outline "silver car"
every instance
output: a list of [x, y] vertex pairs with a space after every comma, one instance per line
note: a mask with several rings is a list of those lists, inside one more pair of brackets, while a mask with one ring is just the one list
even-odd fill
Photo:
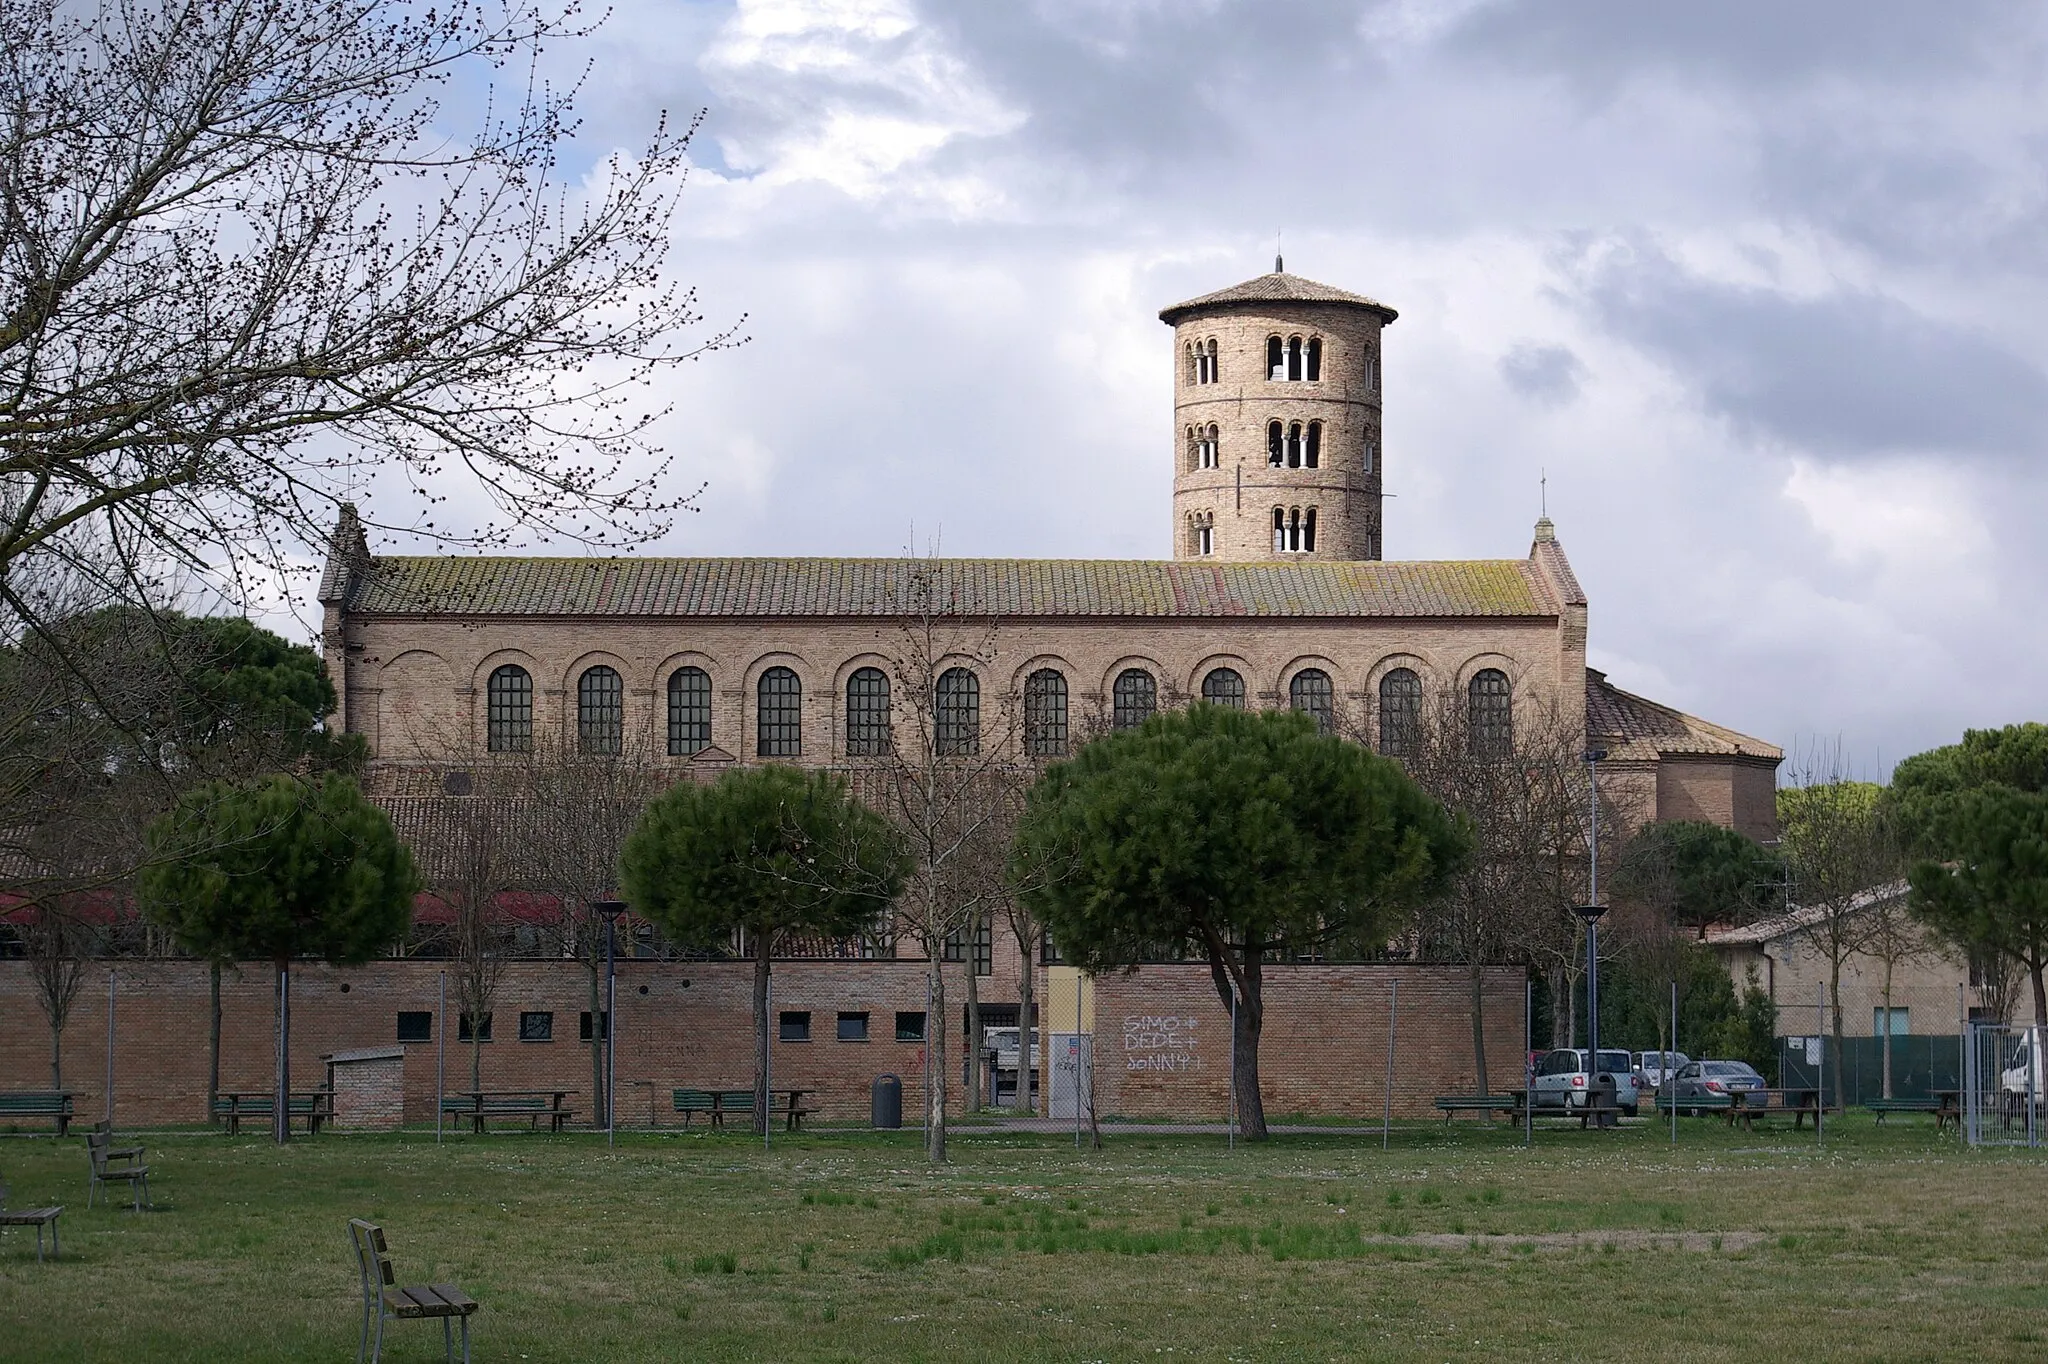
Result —
[[[1536, 1107], [1584, 1108], [1595, 1085], [1594, 1075], [1587, 1065], [1588, 1052], [1584, 1049], [1566, 1048], [1545, 1053], [1536, 1063], [1532, 1083]], [[1599, 1072], [1615, 1081], [1615, 1103], [1622, 1113], [1632, 1117], [1638, 1113], [1640, 1100], [1631, 1052], [1602, 1048], [1599, 1053]]]
[[[1683, 1116], [1694, 1116], [1699, 1110], [1684, 1107], [1688, 1099], [1726, 1100], [1732, 1093], [1762, 1090], [1767, 1087], [1763, 1077], [1746, 1062], [1722, 1060], [1699, 1060], [1680, 1067], [1672, 1081], [1671, 1102]], [[1726, 1105], [1716, 1103], [1716, 1109]]]

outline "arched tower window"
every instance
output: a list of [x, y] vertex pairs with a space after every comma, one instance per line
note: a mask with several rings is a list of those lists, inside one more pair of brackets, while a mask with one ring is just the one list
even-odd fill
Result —
[[1373, 434], [1369, 433], [1364, 437], [1362, 452], [1362, 468], [1364, 473], [1369, 474], [1374, 472], [1377, 454], [1376, 441]]
[[1215, 424], [1210, 424], [1197, 430], [1197, 456], [1199, 468], [1212, 470], [1220, 467], [1220, 436], [1219, 427]]
[[876, 756], [889, 753], [891, 744], [890, 685], [887, 675], [877, 667], [862, 667], [849, 676], [846, 686], [846, 751], [849, 756]]
[[1268, 337], [1267, 348], [1267, 373], [1269, 381], [1280, 381], [1285, 379], [1285, 341], [1276, 335]]
[[1317, 509], [1287, 508], [1275, 507], [1273, 513], [1274, 551], [1281, 553], [1309, 553], [1315, 550]]
[[966, 667], [954, 667], [942, 673], [935, 687], [935, 736], [937, 753], [944, 755], [969, 755], [980, 751], [979, 712], [979, 682], [975, 674]]
[[532, 748], [532, 679], [523, 667], [508, 664], [496, 668], [487, 680], [487, 750], [491, 752], [527, 752]]
[[1217, 340], [1210, 338], [1197, 346], [1197, 360], [1199, 373], [1198, 382], [1205, 384], [1213, 384], [1219, 381], [1218, 352]]
[[1193, 514], [1189, 517], [1189, 547], [1194, 556], [1205, 557], [1214, 554], [1214, 512], [1202, 512]]
[[1025, 740], [1027, 752], [1033, 757], [1057, 757], [1066, 754], [1068, 739], [1068, 688], [1065, 676], [1056, 669], [1044, 668], [1032, 672], [1026, 679], [1024, 693]]
[[793, 757], [801, 754], [801, 684], [797, 674], [787, 667], [776, 666], [764, 671], [757, 684], [757, 757]]
[[1303, 467], [1314, 469], [1319, 467], [1320, 459], [1320, 450], [1323, 426], [1320, 421], [1311, 421], [1306, 427], [1302, 452]]
[[1310, 338], [1306, 344], [1304, 370], [1306, 381], [1319, 382], [1322, 359], [1322, 341], [1318, 338]]
[[1422, 691], [1420, 677], [1408, 668], [1395, 668], [1383, 675], [1379, 685], [1379, 751], [1386, 756], [1409, 758], [1416, 756], [1420, 740]]
[[711, 683], [707, 671], [693, 666], [677, 668], [668, 681], [668, 726], [667, 751], [672, 756], [692, 756], [711, 744]]
[[1511, 685], [1505, 673], [1488, 667], [1475, 674], [1468, 685], [1468, 738], [1471, 756], [1489, 759], [1505, 758], [1513, 752]]
[[1295, 674], [1289, 684], [1289, 698], [1291, 709], [1314, 717], [1321, 734], [1333, 733], [1335, 726], [1334, 689], [1330, 676], [1322, 669], [1306, 668]]
[[621, 751], [623, 730], [623, 688], [621, 676], [609, 666], [599, 665], [587, 669], [579, 678], [577, 692], [577, 719], [579, 750], [585, 754], [616, 755]]
[[1267, 430], [1268, 444], [1268, 457], [1269, 467], [1282, 467], [1285, 461], [1286, 446], [1284, 426], [1279, 420], [1270, 421]]
[[1289, 381], [1298, 382], [1303, 378], [1303, 364], [1304, 358], [1302, 338], [1297, 336], [1289, 339], [1287, 347], [1287, 358], [1286, 377]]
[[1114, 681], [1112, 691], [1112, 726], [1116, 729], [1137, 728], [1157, 710], [1157, 688], [1155, 679], [1149, 672], [1137, 667], [1121, 671]]
[[1204, 701], [1241, 710], [1245, 708], [1245, 685], [1241, 674], [1229, 667], [1218, 667], [1205, 675], [1201, 684], [1201, 694]]
[[1379, 395], [1381, 384], [1380, 358], [1377, 346], [1367, 348], [1364, 357], [1364, 379], [1366, 391], [1371, 394]]

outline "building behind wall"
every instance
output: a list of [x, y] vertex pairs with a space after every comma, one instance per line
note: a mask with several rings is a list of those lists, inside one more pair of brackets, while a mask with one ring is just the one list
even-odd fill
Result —
[[[1014, 746], [1020, 761], [1057, 757], [1085, 736], [1197, 698], [1255, 709], [1293, 708], [1382, 751], [1398, 751], [1425, 697], [1450, 696], [1493, 731], [1558, 721], [1611, 753], [1603, 773], [1645, 818], [1709, 818], [1769, 838], [1777, 748], [1621, 690], [1586, 665], [1590, 603], [1547, 517], [1517, 558], [1387, 561], [1383, 479], [1391, 455], [1385, 444], [1384, 352], [1396, 311], [1369, 298], [1283, 272], [1276, 271], [1163, 311], [1173, 331], [1171, 558], [1160, 560], [446, 557], [373, 554], [353, 509], [340, 516], [319, 590], [325, 658], [340, 704], [330, 723], [364, 738], [372, 755], [365, 788], [388, 805], [492, 799], [491, 766], [539, 743], [650, 756], [664, 780], [707, 780], [737, 761], [857, 768], [879, 716], [909, 732], [904, 697], [892, 694], [910, 613], [933, 600], [985, 647], [955, 661], [974, 675], [977, 743]], [[1416, 1004], [1409, 1099], [1470, 1084], [1464, 997], [1435, 989], [1428, 966], [1276, 966], [1265, 1074], [1272, 1111], [1347, 1112], [1370, 1097], [1371, 1039], [1393, 979]], [[777, 1062], [779, 1082], [814, 1082], [837, 1112], [861, 1105], [872, 1073], [918, 1074], [916, 1045], [895, 1041], [895, 1016], [922, 1008], [924, 965], [898, 940], [893, 958], [778, 963], [778, 1011], [808, 997], [814, 1026], [836, 1031]], [[747, 1019], [728, 980], [744, 965], [632, 960], [629, 1004], [670, 1020], [639, 1041], [622, 1026], [621, 1074], [645, 1078], [657, 1117], [662, 1086], [745, 1082]], [[1196, 1101], [1216, 1112], [1215, 993], [1189, 984], [1189, 968], [1162, 965], [1103, 986], [1094, 1025], [1102, 1056], [1123, 1056], [1127, 1037], [1187, 1034], [1125, 1025], [1130, 1018], [1195, 1020], [1205, 1049], [1104, 1074], [1104, 1110], [1168, 1114]], [[396, 1041], [384, 1015], [416, 1011], [435, 964], [378, 962], [295, 1006], [309, 1056]], [[519, 961], [504, 1010], [572, 1018], [587, 1007], [579, 965]], [[1015, 1018], [1026, 968], [1047, 1001], [1058, 969], [1022, 961], [998, 924], [980, 993], [998, 1018]], [[561, 1060], [574, 1044], [514, 1040], [501, 1023], [489, 1050], [496, 1083], [589, 1073]], [[1523, 1043], [1520, 972], [1488, 985], [1489, 1049], [1509, 1064]], [[181, 1003], [162, 1016], [203, 1059], [204, 1018]], [[837, 1015], [866, 1010], [867, 1041], [837, 1041]], [[421, 1099], [417, 1044], [409, 1044], [408, 1115]], [[8, 1045], [5, 1083], [34, 1069]], [[958, 1028], [962, 989], [953, 984], [945, 1026]]]

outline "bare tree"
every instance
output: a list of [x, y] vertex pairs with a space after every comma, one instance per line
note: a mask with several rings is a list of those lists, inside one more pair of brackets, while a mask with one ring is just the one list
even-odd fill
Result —
[[538, 735], [530, 753], [511, 756], [481, 776], [519, 802], [523, 809], [520, 883], [553, 906], [542, 924], [556, 951], [583, 967], [591, 1026], [588, 1042], [595, 1123], [604, 1125], [603, 1036], [609, 1025], [601, 994], [606, 955], [606, 926], [594, 905], [618, 892], [620, 853], [649, 801], [668, 785], [668, 778], [641, 743], [626, 740], [617, 753], [587, 752], [569, 738], [553, 733]]
[[1529, 700], [1516, 708], [1508, 733], [1475, 711], [1465, 690], [1450, 686], [1429, 697], [1393, 745], [1417, 782], [1465, 824], [1474, 838], [1473, 855], [1442, 896], [1421, 911], [1416, 932], [1423, 954], [1457, 962], [1466, 968], [1472, 1053], [1479, 1087], [1486, 1092], [1490, 1076], [1484, 1029], [1483, 968], [1487, 962], [1540, 960], [1546, 946], [1570, 942], [1571, 906], [1584, 894], [1589, 804], [1583, 734], [1566, 715]]
[[82, 983], [92, 934], [69, 913], [43, 904], [36, 906], [21, 927], [37, 999], [50, 1031], [50, 1065], [52, 1089], [63, 1089], [62, 1036]]
[[[950, 1078], [945, 960], [948, 940], [966, 939], [1005, 904], [1008, 891], [1002, 872], [1028, 771], [1018, 756], [1019, 707], [991, 669], [997, 657], [996, 624], [962, 614], [941, 560], [926, 558], [906, 561], [890, 591], [898, 628], [890, 672], [890, 725], [877, 744], [854, 736], [856, 793], [889, 815], [904, 833], [913, 860], [909, 883], [897, 902], [900, 921], [926, 954], [930, 1005], [925, 1070], [927, 1159], [946, 1160]], [[966, 953], [970, 1001], [977, 1001], [971, 940]], [[979, 1032], [970, 1006], [970, 1041]]]
[[1882, 1098], [1893, 1098], [1893, 1034], [1891, 1024], [1896, 971], [1900, 963], [1933, 953], [1946, 954], [1946, 950], [1920, 917], [1912, 913], [1906, 887], [1902, 883], [1895, 887], [1879, 887], [1872, 892], [1854, 925], [1856, 946], [1861, 955], [1876, 959], [1882, 967], [1881, 1000], [1883, 1023], [1880, 1033]]
[[[0, 239], [0, 600], [26, 617], [35, 606], [16, 590], [15, 569], [35, 556], [69, 557], [80, 528], [99, 527], [133, 583], [180, 565], [236, 601], [292, 570], [294, 545], [317, 545], [362, 468], [373, 465], [392, 505], [370, 524], [455, 541], [491, 540], [520, 525], [615, 544], [659, 534], [683, 505], [647, 435], [662, 412], [639, 395], [657, 371], [738, 339], [730, 329], [688, 348], [677, 337], [699, 321], [691, 297], [663, 276], [693, 126], [657, 125], [635, 151], [588, 164], [571, 159], [580, 80], [548, 73], [555, 49], [589, 31], [574, 7], [515, 0], [422, 8], [395, 0], [229, 0], [201, 6], [10, 0], [0, 13], [0, 186], [8, 224]], [[467, 474], [492, 511], [475, 527], [445, 509], [449, 473]], [[467, 131], [450, 131], [463, 109], [480, 111]]]
[[454, 963], [459, 1016], [469, 1032], [471, 1089], [481, 1089], [481, 1048], [511, 946], [511, 927], [499, 898], [513, 884], [519, 847], [517, 807], [489, 795], [447, 799], [440, 846], [432, 851], [430, 887], [449, 909], [452, 918], [444, 931]]
[[1838, 746], [1824, 746], [1803, 757], [1792, 773], [1792, 787], [1779, 792], [1781, 847], [1790, 871], [1790, 896], [1797, 905], [1798, 935], [1827, 966], [1835, 1104], [1841, 1107], [1845, 1094], [1842, 1058], [1844, 1027], [1840, 985], [1843, 966], [1864, 947], [1864, 919], [1872, 904], [1871, 890], [1901, 875], [1903, 854], [1874, 785], [1850, 779]]

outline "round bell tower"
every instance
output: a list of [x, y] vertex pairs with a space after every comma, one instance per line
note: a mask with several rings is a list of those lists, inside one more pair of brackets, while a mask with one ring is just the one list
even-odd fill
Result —
[[1174, 558], [1230, 561], [1375, 560], [1381, 558], [1381, 338], [1398, 313], [1374, 300], [1284, 272], [1277, 257], [1274, 272], [1163, 310], [1159, 317], [1174, 328], [1175, 396]]

